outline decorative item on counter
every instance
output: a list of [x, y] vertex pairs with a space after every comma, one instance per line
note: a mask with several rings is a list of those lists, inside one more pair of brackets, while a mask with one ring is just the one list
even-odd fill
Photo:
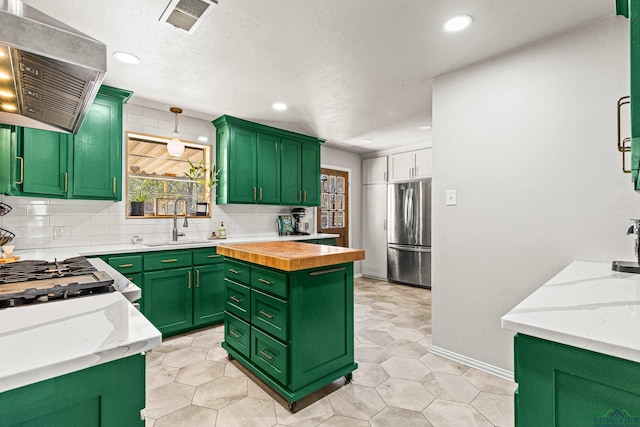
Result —
[[212, 231], [211, 236], [210, 234], [209, 240], [213, 240], [219, 238], [216, 236], [216, 232], [214, 231]]
[[292, 215], [278, 215], [278, 231], [279, 235], [285, 235], [292, 234], [294, 231]]
[[20, 257], [15, 255], [13, 255], [13, 251], [15, 247], [16, 246], [10, 245], [5, 245], [1, 247], [2, 252], [0, 258], [0, 263], [7, 263], [16, 261], [20, 259]]
[[226, 233], [226, 229], [222, 221], [219, 229], [218, 230], [218, 238], [223, 239], [224, 239], [227, 237]]
[[131, 240], [133, 244], [138, 244], [143, 242], [143, 237], [142, 237], [138, 235], [133, 235], [135, 236], [132, 236]]

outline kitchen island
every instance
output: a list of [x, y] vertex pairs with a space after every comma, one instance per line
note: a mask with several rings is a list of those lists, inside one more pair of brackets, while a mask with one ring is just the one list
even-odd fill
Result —
[[575, 261], [502, 317], [502, 327], [517, 332], [514, 339], [515, 381], [519, 384], [515, 394], [516, 426], [571, 426], [640, 425], [640, 321], [640, 274], [612, 272], [611, 264]]
[[290, 410], [295, 411], [296, 401], [343, 376], [349, 382], [357, 365], [354, 361], [353, 301], [353, 262], [364, 259], [364, 250], [291, 242], [260, 242], [244, 244], [227, 244], [218, 246], [218, 253], [226, 257], [224, 266], [226, 290], [225, 314], [225, 340], [222, 344], [230, 358], [234, 358], [286, 399]]
[[114, 280], [114, 286], [123, 292], [113, 292], [30, 305], [0, 309], [0, 413], [0, 425], [100, 425], [105, 426], [144, 425], [139, 412], [145, 407], [145, 362], [143, 352], [159, 346], [161, 339], [160, 333], [129, 301], [140, 297], [140, 290], [100, 260], [91, 260], [97, 269], [107, 270]]

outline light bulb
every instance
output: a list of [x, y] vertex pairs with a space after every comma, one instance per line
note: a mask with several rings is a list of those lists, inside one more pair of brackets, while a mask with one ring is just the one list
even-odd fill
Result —
[[178, 136], [177, 132], [174, 132], [173, 137], [167, 144], [167, 150], [171, 156], [175, 156], [177, 157], [182, 155], [185, 149], [185, 145], [181, 142]]

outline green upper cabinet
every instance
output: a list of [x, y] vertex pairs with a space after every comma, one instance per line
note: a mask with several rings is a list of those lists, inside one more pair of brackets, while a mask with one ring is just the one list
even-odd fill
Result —
[[12, 127], [8, 125], [0, 124], [0, 193], [9, 193], [11, 181], [11, 168], [10, 166], [13, 158], [11, 152], [12, 138], [13, 136]]
[[[216, 154], [216, 164], [220, 174], [220, 180], [216, 190], [216, 204], [247, 203], [258, 203], [274, 205], [292, 205], [303, 204], [315, 206], [320, 204], [319, 190], [320, 176], [320, 145], [324, 140], [271, 127], [228, 116], [222, 116], [212, 122], [217, 129]], [[307, 203], [303, 202], [305, 191], [307, 192]], [[305, 185], [314, 187], [305, 189]]]
[[8, 172], [0, 175], [0, 188], [3, 193], [20, 196], [109, 200], [121, 200], [122, 190], [122, 104], [128, 100], [132, 93], [123, 90], [102, 86], [80, 129], [76, 135], [27, 128], [11, 127], [8, 134], [5, 126], [0, 131], [0, 141], [9, 138], [9, 143], [0, 150], [0, 163]]

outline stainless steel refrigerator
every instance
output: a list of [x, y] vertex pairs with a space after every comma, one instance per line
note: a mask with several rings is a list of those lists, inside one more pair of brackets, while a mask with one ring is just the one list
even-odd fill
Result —
[[431, 179], [389, 184], [388, 191], [387, 264], [388, 280], [424, 287], [431, 288]]

